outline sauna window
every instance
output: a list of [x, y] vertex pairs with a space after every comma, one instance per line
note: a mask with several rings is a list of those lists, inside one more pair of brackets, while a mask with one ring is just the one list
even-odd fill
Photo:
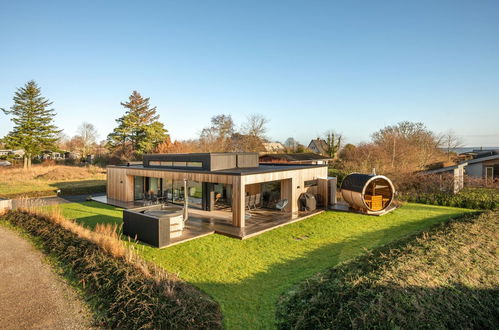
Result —
[[304, 182], [304, 186], [307, 187], [313, 187], [318, 185], [318, 181], [316, 180], [308, 180]]

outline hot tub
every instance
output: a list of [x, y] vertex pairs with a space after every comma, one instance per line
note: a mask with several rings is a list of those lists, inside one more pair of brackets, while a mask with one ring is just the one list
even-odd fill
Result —
[[162, 247], [170, 244], [171, 239], [182, 235], [182, 230], [184, 229], [183, 212], [183, 208], [178, 206], [170, 206], [154, 205], [133, 209], [123, 210], [123, 233], [130, 237], [157, 247]]

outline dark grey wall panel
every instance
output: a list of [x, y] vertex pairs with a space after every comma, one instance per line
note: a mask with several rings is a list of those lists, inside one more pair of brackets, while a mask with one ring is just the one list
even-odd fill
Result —
[[[170, 168], [195, 170], [216, 171], [239, 168], [258, 168], [259, 164], [258, 153], [191, 153], [189, 154], [147, 154], [143, 156], [143, 163], [144, 167], [159, 168]], [[193, 167], [187, 166], [194, 163], [201, 163], [202, 167]]]
[[239, 153], [241, 154], [237, 154], [237, 167], [240, 168], [249, 168], [258, 167], [259, 165], [259, 157], [257, 153]]

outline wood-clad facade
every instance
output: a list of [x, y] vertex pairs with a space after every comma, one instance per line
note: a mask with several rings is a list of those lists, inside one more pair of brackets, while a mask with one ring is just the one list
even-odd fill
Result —
[[[202, 184], [203, 189], [211, 190], [202, 192], [203, 206], [209, 210], [212, 201], [205, 201], [205, 199], [214, 198], [212, 185], [230, 185], [230, 194], [232, 214], [232, 224], [237, 227], [245, 227], [247, 196], [264, 193], [265, 183], [273, 182], [273, 187], [280, 184], [280, 199], [289, 199], [284, 211], [294, 213], [299, 211], [299, 198], [302, 193], [310, 192], [321, 196], [323, 203], [327, 206], [327, 166], [255, 166], [254, 158], [259, 155], [246, 153], [243, 154], [195, 154], [190, 159], [184, 154], [178, 157], [189, 166], [189, 161], [200, 168], [179, 168], [155, 166], [150, 165], [170, 162], [175, 159], [175, 155], [159, 155], [155, 158], [150, 155], [144, 157], [144, 166], [109, 166], [107, 170], [107, 198], [126, 202], [130, 202], [136, 199], [134, 192], [134, 181], [136, 177], [162, 179], [161, 182], [189, 181]], [[217, 166], [217, 170], [210, 169], [205, 163], [198, 165], [198, 159], [207, 159], [207, 155], [211, 156], [211, 166]], [[220, 169], [220, 164], [226, 164], [232, 168]], [[178, 167], [184, 164], [177, 163]], [[235, 169], [233, 164], [237, 164]]]

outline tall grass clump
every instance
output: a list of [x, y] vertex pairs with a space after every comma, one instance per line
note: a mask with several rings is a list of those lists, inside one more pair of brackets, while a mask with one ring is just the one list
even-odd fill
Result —
[[98, 225], [93, 231], [64, 218], [56, 211], [50, 214], [43, 214], [37, 211], [25, 210], [9, 211], [2, 215], [0, 219], [22, 229], [38, 240], [44, 252], [56, 259], [70, 279], [78, 284], [90, 304], [94, 309], [98, 325], [111, 328], [142, 329], [189, 329], [198, 328], [217, 329], [222, 327], [220, 308], [210, 297], [174, 276], [142, 260], [132, 249], [127, 247], [119, 238], [117, 227], [110, 225]]
[[499, 276], [497, 272], [499, 240], [499, 211], [490, 211], [479, 216], [471, 215], [434, 227], [428, 232], [393, 243], [319, 274], [299, 285], [280, 298], [277, 308], [278, 327], [282, 329], [341, 329], [345, 328], [366, 329], [424, 329], [496, 329], [499, 319]]

